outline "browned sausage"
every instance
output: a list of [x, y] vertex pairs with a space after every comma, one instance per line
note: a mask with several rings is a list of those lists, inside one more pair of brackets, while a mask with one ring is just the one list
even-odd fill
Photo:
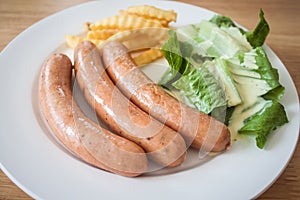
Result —
[[99, 126], [84, 115], [73, 99], [71, 89], [72, 67], [71, 62], [68, 57], [62, 54], [53, 54], [44, 64], [41, 73], [39, 83], [39, 98], [41, 111], [50, 128], [54, 134], [61, 142], [65, 147], [83, 160], [92, 165], [114, 173], [130, 177], [139, 175], [147, 170], [147, 158], [142, 148], [130, 141], [114, 134]]
[[179, 165], [185, 160], [186, 148], [185, 142], [181, 135], [157, 121], [141, 110], [126, 98], [114, 85], [106, 73], [103, 66], [99, 51], [93, 43], [85, 41], [77, 45], [74, 52], [75, 72], [77, 81], [84, 94], [84, 95], [88, 102], [95, 110], [98, 116], [115, 132], [135, 142], [141, 146], [154, 161], [164, 166], [174, 167]]
[[116, 42], [111, 42], [104, 46], [103, 51], [103, 58], [109, 75], [118, 86], [123, 93], [128, 97], [137, 105], [145, 111], [149, 113], [157, 119], [165, 123], [173, 129], [183, 134], [188, 144], [192, 142], [191, 146], [197, 148], [207, 151], [224, 151], [230, 144], [230, 133], [227, 127], [222, 123], [207, 115], [189, 107], [181, 103], [176, 99], [167, 93], [159, 86], [150, 80], [134, 63], [130, 56], [126, 47], [120, 43]]

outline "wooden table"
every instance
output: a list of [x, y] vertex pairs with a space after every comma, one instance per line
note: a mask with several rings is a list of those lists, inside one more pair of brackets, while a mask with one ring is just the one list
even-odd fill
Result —
[[[266, 17], [271, 27], [271, 31], [266, 43], [272, 48], [286, 66], [295, 83], [299, 95], [300, 85], [300, 19], [299, 15], [300, 7], [300, 0], [212, 0], [208, 1], [196, 0], [182, 0], [184, 2], [200, 6], [212, 10], [221, 14], [230, 16], [241, 25], [251, 30], [256, 25], [258, 18], [258, 12], [260, 8], [264, 9]], [[87, 2], [87, 0], [18, 0], [0, 0], [0, 50], [2, 51], [7, 44], [16, 36], [25, 29], [34, 23], [49, 15], [66, 8], [80, 3]], [[300, 147], [298, 143], [298, 147], [286, 169], [278, 179], [266, 192], [261, 195], [258, 199], [300, 199]], [[20, 189], [0, 170], [0, 199], [8, 199], [12, 200], [19, 199], [32, 199]]]

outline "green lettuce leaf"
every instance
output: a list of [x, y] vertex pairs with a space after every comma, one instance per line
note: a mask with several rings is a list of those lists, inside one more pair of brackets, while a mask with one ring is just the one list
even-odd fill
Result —
[[178, 76], [178, 75], [182, 70], [183, 57], [182, 56], [179, 45], [179, 42], [175, 31], [170, 30], [169, 33], [170, 37], [167, 41], [162, 47], [161, 50], [163, 53], [170, 67], [168, 69], [160, 81], [159, 84], [166, 87], [166, 86], [170, 85], [170, 82]]
[[265, 18], [264, 17], [264, 13], [262, 9], [260, 9], [260, 11], [259, 16], [260, 20], [255, 29], [251, 31], [245, 31], [244, 29], [237, 27], [237, 26], [229, 17], [225, 16], [216, 15], [212, 17], [209, 21], [215, 24], [219, 27], [228, 28], [233, 27], [238, 29], [242, 34], [246, 36], [247, 40], [251, 45], [254, 48], [258, 47], [263, 45], [265, 41], [270, 30], [270, 28]]
[[239, 57], [232, 58], [227, 60], [230, 71], [233, 77], [235, 83], [237, 87], [240, 87], [239, 92], [241, 95], [245, 93], [244, 97], [241, 98], [245, 100], [251, 98], [251, 96], [260, 96], [264, 95], [274, 89], [281, 86], [279, 82], [279, 78], [277, 70], [273, 68], [263, 48], [258, 46], [257, 48], [238, 56]]
[[285, 88], [284, 87], [280, 85], [280, 86], [277, 87], [271, 90], [267, 93], [262, 96], [264, 99], [269, 100], [275, 100], [279, 102], [283, 96], [285, 91]]
[[242, 103], [242, 100], [235, 84], [235, 82], [232, 75], [230, 71], [230, 68], [226, 59], [218, 58], [217, 58], [212, 61], [204, 63], [203, 67], [206, 67], [215, 77], [219, 82], [219, 83], [222, 87], [225, 93], [227, 103], [228, 107], [235, 106]]
[[166, 88], [172, 88], [172, 83], [186, 73], [187, 73], [190, 68], [190, 62], [186, 59], [190, 57], [193, 50], [193, 45], [192, 47], [189, 43], [183, 42], [181, 42], [178, 40], [176, 32], [172, 30], [169, 31], [170, 37], [167, 41], [162, 47], [161, 49], [170, 67], [168, 69], [162, 77], [158, 84]]
[[[243, 134], [250, 134], [256, 136], [256, 144], [259, 148], [263, 148], [267, 140], [268, 135], [279, 126], [281, 126], [289, 121], [288, 120], [283, 106], [279, 102], [284, 93], [284, 87], [279, 82], [279, 78], [278, 71], [274, 68], [272, 66], [265, 52], [262, 47], [257, 47], [257, 48], [242, 54], [235, 58], [228, 59], [228, 65], [238, 91], [244, 102], [236, 107], [236, 113], [233, 113], [234, 118], [243, 121], [238, 129], [238, 133]], [[257, 108], [262, 108], [258, 110]]]
[[235, 23], [231, 20], [231, 18], [227, 16], [215, 15], [209, 20], [209, 21], [215, 24], [219, 27], [225, 27], [229, 28], [230, 27], [234, 27], [238, 28], [241, 33], [244, 34], [247, 32], [244, 29], [237, 27]]
[[282, 124], [288, 123], [288, 121], [284, 108], [279, 102], [275, 101], [268, 101], [264, 107], [264, 108], [260, 110], [260, 111], [246, 119], [244, 122], [245, 125], [238, 131], [239, 133], [244, 134], [255, 135], [256, 137], [256, 144], [259, 148], [263, 149], [267, 140], [267, 136], [278, 127], [284, 125]]
[[202, 67], [202, 68], [193, 69], [187, 74], [182, 76], [176, 81], [172, 85], [182, 93], [183, 93], [186, 98], [199, 110], [203, 112], [208, 114], [212, 112], [216, 108], [226, 106], [227, 104], [224, 91], [219, 84], [219, 82], [215, 79], [214, 75], [209, 72], [206, 68]]
[[224, 57], [232, 57], [242, 52], [246, 52], [251, 49], [251, 45], [247, 46], [240, 42], [240, 40], [247, 40], [237, 29], [237, 32], [241, 35], [237, 36], [235, 32], [234, 36], [219, 27], [215, 24], [208, 21], [204, 20], [197, 24], [190, 25], [178, 28], [177, 32], [181, 39], [186, 41], [192, 44], [196, 50], [195, 49], [195, 54], [200, 55], [203, 57], [209, 57], [214, 58], [223, 56]]
[[272, 66], [263, 48], [261, 47], [257, 47], [255, 50], [255, 51], [257, 55], [255, 58], [256, 64], [259, 67], [258, 70], [256, 70], [261, 76], [261, 78], [265, 80], [272, 89], [276, 88], [276, 87], [280, 86], [279, 79], [278, 71], [274, 68]]
[[258, 47], [263, 45], [270, 30], [269, 26], [265, 18], [264, 17], [264, 13], [262, 9], [261, 9], [259, 14], [260, 20], [256, 27], [253, 31], [250, 31], [245, 33], [248, 40], [252, 47]]

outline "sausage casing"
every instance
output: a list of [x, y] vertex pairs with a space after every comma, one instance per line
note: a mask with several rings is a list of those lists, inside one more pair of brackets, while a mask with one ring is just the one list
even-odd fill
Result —
[[125, 97], [112, 82], [106, 73], [101, 60], [100, 52], [93, 43], [86, 41], [78, 44], [75, 49], [74, 56], [76, 79], [87, 101], [95, 111], [98, 117], [102, 119], [113, 131], [126, 138], [133, 141], [141, 146], [147, 153], [151, 159], [163, 166], [175, 167], [179, 165], [185, 160], [186, 150], [185, 142], [181, 135], [156, 120], [136, 106]]
[[96, 124], [84, 115], [72, 97], [71, 85], [72, 73], [72, 64], [68, 57], [62, 54], [54, 54], [44, 63], [39, 81], [39, 98], [41, 111], [50, 129], [63, 145], [74, 154], [83, 160], [92, 165], [111, 172], [122, 175], [131, 177], [140, 175], [147, 170], [147, 158], [142, 148], [130, 141], [114, 134]]

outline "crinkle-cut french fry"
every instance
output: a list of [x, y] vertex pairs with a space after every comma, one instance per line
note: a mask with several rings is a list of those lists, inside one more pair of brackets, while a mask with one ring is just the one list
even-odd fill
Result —
[[171, 22], [171, 21], [176, 22], [177, 14], [177, 13], [172, 10], [166, 10], [160, 9], [156, 7], [147, 5], [144, 5], [140, 6], [131, 6], [127, 8], [126, 12], [133, 14], [135, 14], [141, 16], [147, 16], [150, 18], [154, 18], [166, 20], [166, 21]]
[[136, 30], [131, 30], [127, 31], [123, 31], [119, 32], [116, 34], [112, 36], [96, 47], [101, 50], [105, 44], [107, 44], [109, 42], [114, 41], [123, 42], [134, 37], [135, 37], [135, 33], [133, 32]]
[[75, 49], [76, 46], [81, 42], [85, 40], [88, 40], [93, 43], [97, 46], [104, 42], [104, 40], [91, 39], [87, 39], [82, 37], [71, 35], [66, 35], [65, 38], [66, 43], [70, 48]]
[[140, 15], [126, 12], [125, 10], [120, 10], [119, 13], [119, 15], [132, 15], [134, 17], [142, 17], [148, 20], [150, 20], [156, 23], [160, 23], [163, 27], [168, 27], [169, 21], [162, 19], [152, 18], [148, 16], [144, 15]]
[[150, 39], [156, 41], [160, 44], [161, 44], [165, 43], [168, 38], [169, 40], [169, 33], [170, 29], [168, 28], [148, 28], [146, 29], [145, 30], [145, 31], [147, 34], [149, 38]]
[[149, 40], [149, 36], [145, 34], [140, 34], [133, 38], [127, 40], [122, 43], [131, 51], [134, 51], [140, 49], [150, 48], [151, 47], [156, 46], [158, 45], [158, 41], [150, 39]]
[[112, 36], [99, 45], [98, 48], [101, 50], [105, 44], [112, 41], [116, 41], [124, 43], [125, 46], [130, 50], [134, 50], [138, 48], [150, 48], [152, 47], [161, 45], [163, 42], [167, 40], [169, 36], [168, 31], [170, 29], [164, 28], [142, 28], [140, 29], [136, 29], [123, 31], [116, 34]]
[[151, 20], [148, 20], [142, 17], [137, 17], [130, 15], [116, 15], [98, 21], [90, 25], [91, 30], [96, 31], [94, 30], [109, 29], [114, 29], [125, 30], [141, 28], [150, 27], [161, 27], [163, 26], [159, 23], [155, 22]]
[[65, 41], [68, 46], [73, 49], [81, 42], [85, 40], [83, 37], [76, 36], [72, 35], [66, 35], [65, 37]]
[[141, 30], [141, 32], [140, 34], [136, 34], [136, 37], [128, 39], [122, 43], [130, 50], [130, 51], [140, 49], [156, 47], [161, 45], [165, 42], [166, 42], [169, 37], [168, 30], [170, 29], [152, 28], [146, 28], [146, 30]]
[[143, 52], [132, 58], [137, 66], [142, 66], [150, 63], [154, 61], [163, 56], [162, 52], [157, 48], [150, 48], [150, 49]]
[[87, 34], [87, 39], [91, 40], [94, 39], [100, 40], [104, 40], [117, 33], [119, 31], [116, 29], [103, 29], [101, 30], [89, 31]]
[[113, 16], [102, 19], [93, 23], [87, 22], [84, 24], [86, 32], [85, 32], [84, 36], [80, 36], [66, 35], [66, 42], [68, 46], [74, 49], [77, 45], [79, 43], [84, 40], [88, 40], [94, 43], [101, 51], [104, 45], [111, 41], [116, 41], [121, 42], [128, 48], [132, 55], [135, 62], [140, 66], [150, 63], [163, 56], [163, 55], [159, 48], [169, 37], [168, 31], [170, 30], [168, 27], [170, 22], [176, 21], [177, 14], [172, 10], [164, 10], [151, 6], [143, 5], [145, 6], [132, 6], [125, 10], [121, 10], [118, 15]]
[[103, 44], [105, 40], [104, 40], [90, 39], [89, 41], [93, 43], [97, 46], [102, 44], [102, 42]]
[[90, 26], [91, 22], [86, 22], [85, 21], [84, 26], [85, 31], [90, 31]]

